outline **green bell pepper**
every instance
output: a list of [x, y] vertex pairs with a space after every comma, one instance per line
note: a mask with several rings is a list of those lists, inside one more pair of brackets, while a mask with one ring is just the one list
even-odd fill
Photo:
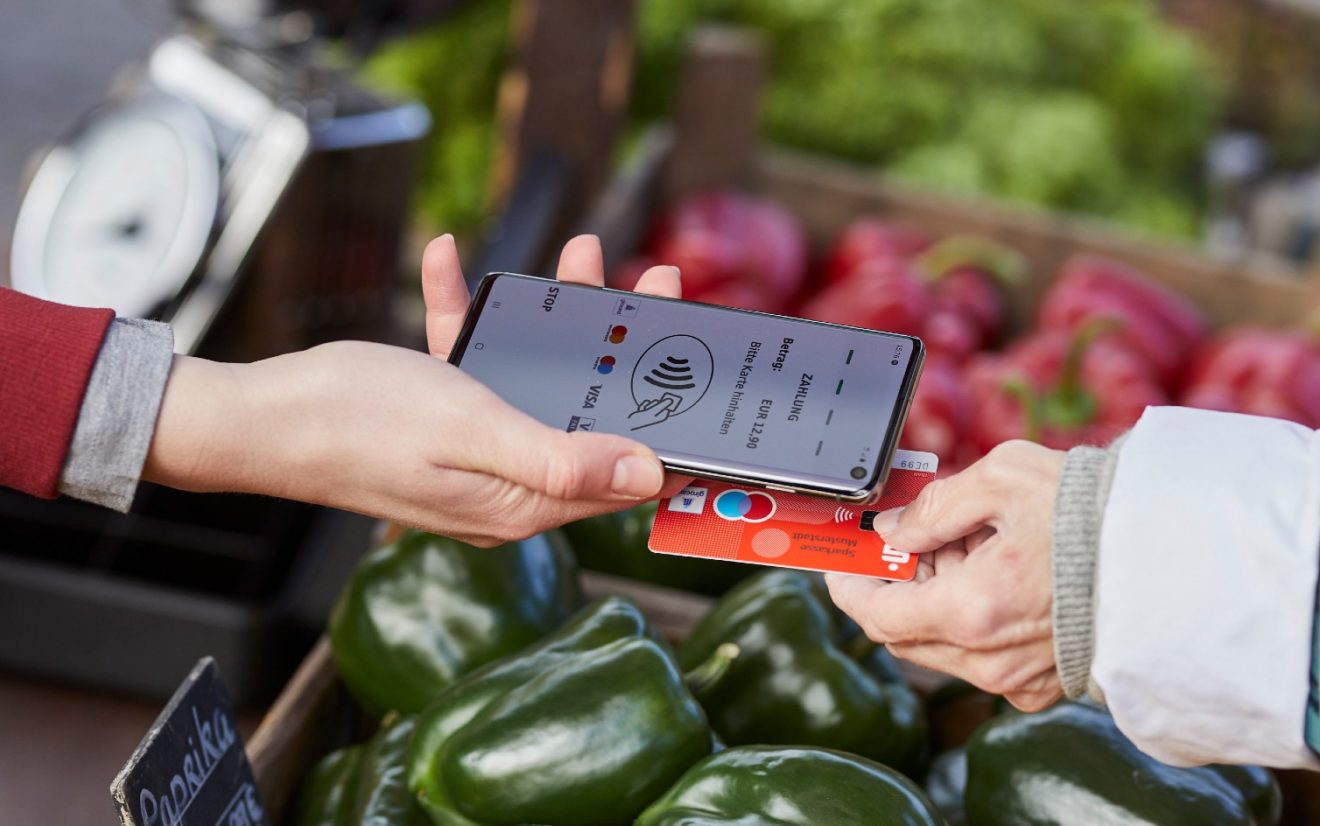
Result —
[[951, 826], [966, 826], [967, 818], [964, 806], [964, 797], [967, 779], [967, 760], [966, 749], [962, 746], [941, 753], [932, 760], [924, 785], [927, 794]]
[[756, 567], [738, 563], [655, 554], [649, 551], [647, 544], [658, 503], [648, 502], [625, 511], [598, 516], [566, 525], [561, 529], [568, 540], [581, 567], [663, 586], [712, 595], [721, 594], [756, 571]]
[[1283, 796], [1281, 788], [1273, 772], [1269, 769], [1261, 766], [1247, 765], [1238, 766], [1230, 765], [1213, 765], [1206, 767], [1221, 775], [1240, 791], [1256, 819], [1257, 826], [1274, 826], [1282, 821], [1283, 809]]
[[696, 764], [662, 797], [645, 810], [634, 826], [824, 826], [944, 826], [944, 821], [935, 807], [912, 781], [892, 769], [857, 756], [831, 750], [796, 747], [746, 746], [723, 751]]
[[391, 709], [411, 714], [421, 710], [449, 683], [475, 668], [519, 650], [553, 630], [576, 609], [580, 601], [575, 565], [567, 548], [542, 537], [489, 549], [478, 549], [455, 540], [419, 532], [411, 532], [361, 560], [335, 607], [328, 630], [338, 671], [352, 694], [367, 712], [378, 717]]
[[[559, 631], [519, 655], [487, 666], [450, 685], [421, 716], [409, 761], [409, 783], [437, 826], [476, 826], [535, 823], [544, 826], [606, 826], [628, 822], [713, 747], [713, 737], [702, 710], [688, 690], [672, 656], [631, 601], [609, 597], [590, 606]], [[737, 650], [727, 646], [687, 678], [698, 684], [718, 681]]]
[[332, 752], [317, 764], [304, 782], [293, 822], [298, 826], [430, 826], [426, 813], [416, 801], [406, 783], [406, 763], [407, 749], [414, 731], [415, 718], [389, 714], [370, 741]]
[[1279, 809], [1274, 779], [1263, 769], [1238, 770], [1219, 767], [1174, 768], [1145, 755], [1121, 733], [1107, 712], [1090, 704], [1065, 702], [1036, 714], [1005, 713], [987, 721], [967, 744], [967, 784], [964, 800], [969, 823], [973, 826], [1036, 826], [1074, 824], [1083, 812], [1090, 822], [1163, 825], [1171, 824], [1275, 826]]
[[362, 743], [332, 752], [319, 761], [304, 781], [295, 810], [294, 826], [352, 826], [359, 767], [366, 747]]
[[358, 771], [358, 784], [354, 793], [353, 826], [428, 826], [427, 815], [412, 794], [406, 783], [408, 748], [417, 724], [415, 716], [398, 716], [390, 714], [382, 723], [378, 731], [366, 745]]
[[918, 777], [928, 764], [930, 757], [930, 738], [929, 723], [923, 700], [908, 684], [892, 655], [884, 647], [870, 643], [869, 653], [864, 646], [850, 645], [844, 649], [878, 685], [880, 695], [884, 701], [885, 711], [878, 719], [888, 719], [887, 739], [884, 745], [875, 745], [874, 758], [914, 777]]
[[759, 744], [804, 745], [838, 749], [867, 757], [913, 775], [923, 769], [928, 749], [928, 732], [923, 707], [885, 652], [859, 636], [852, 645], [861, 663], [838, 643], [838, 630], [831, 609], [822, 602], [816, 578], [796, 571], [773, 570], [760, 573], [735, 587], [701, 619], [679, 649], [679, 661], [686, 669], [708, 658], [721, 643], [734, 643], [741, 650], [727, 677], [697, 694], [719, 736], [730, 745]]

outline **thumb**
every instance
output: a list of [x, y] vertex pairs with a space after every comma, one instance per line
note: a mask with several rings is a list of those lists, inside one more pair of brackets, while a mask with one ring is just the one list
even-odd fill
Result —
[[643, 445], [620, 436], [585, 432], [568, 433], [553, 429], [512, 408], [504, 408], [502, 416], [491, 411], [484, 418], [489, 427], [478, 457], [479, 469], [555, 499], [564, 501], [641, 500], [657, 496], [664, 482], [663, 466], [653, 452]]
[[445, 234], [431, 241], [424, 251], [422, 267], [422, 287], [426, 311], [426, 327], [429, 352], [439, 358], [447, 358], [461, 328], [470, 300], [453, 235]]
[[554, 437], [545, 441], [530, 462], [524, 454], [521, 469], [511, 469], [516, 475], [509, 478], [552, 498], [568, 501], [607, 500], [612, 499], [643, 500], [657, 496], [664, 482], [664, 469], [655, 454], [643, 446], [622, 437], [590, 433], [562, 433], [550, 431]]
[[907, 507], [879, 515], [875, 521], [876, 529], [892, 547], [913, 553], [926, 553], [965, 539], [995, 518], [998, 511], [998, 504], [982, 482], [974, 466], [962, 473], [929, 483]]

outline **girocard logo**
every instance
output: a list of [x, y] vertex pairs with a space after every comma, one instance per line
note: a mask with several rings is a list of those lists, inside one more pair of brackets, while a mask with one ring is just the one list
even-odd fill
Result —
[[736, 489], [729, 489], [719, 494], [714, 500], [713, 509], [717, 516], [728, 521], [741, 521], [751, 523], [759, 523], [767, 521], [776, 514], [777, 504], [774, 498], [768, 494], [758, 491], [747, 491]]
[[709, 489], [703, 487], [689, 486], [681, 490], [679, 494], [669, 499], [667, 506], [668, 510], [677, 512], [700, 515], [703, 511]]
[[633, 370], [631, 388], [636, 410], [628, 416], [633, 431], [660, 423], [691, 409], [703, 398], [712, 381], [714, 366], [711, 351], [704, 342], [694, 336], [679, 334], [662, 338], [642, 353]]

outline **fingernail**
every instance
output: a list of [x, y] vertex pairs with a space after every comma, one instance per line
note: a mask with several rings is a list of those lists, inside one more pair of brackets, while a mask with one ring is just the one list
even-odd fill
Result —
[[666, 265], [668, 269], [672, 271], [675, 277], [681, 281], [681, 273], [680, 269], [676, 266], [670, 265]]
[[882, 512], [876, 515], [873, 521], [873, 530], [886, 539], [896, 530], [903, 508], [899, 507]]
[[658, 463], [646, 457], [631, 454], [618, 459], [614, 470], [611, 486], [615, 494], [631, 498], [644, 498], [652, 496], [658, 492], [663, 482], [663, 473]]

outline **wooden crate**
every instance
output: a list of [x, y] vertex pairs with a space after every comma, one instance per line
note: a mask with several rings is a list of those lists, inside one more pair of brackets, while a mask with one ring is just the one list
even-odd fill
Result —
[[764, 54], [755, 38], [734, 32], [714, 31], [694, 37], [681, 77], [673, 123], [653, 128], [643, 139], [629, 167], [613, 181], [580, 227], [601, 237], [610, 269], [636, 250], [655, 209], [667, 199], [705, 187], [732, 186], [769, 196], [791, 210], [803, 223], [815, 248], [819, 251], [857, 215], [876, 214], [918, 225], [938, 235], [973, 234], [998, 240], [1022, 253], [1030, 263], [1030, 274], [1008, 295], [1015, 329], [1025, 329], [1040, 296], [1064, 261], [1078, 253], [1100, 254], [1127, 263], [1192, 299], [1216, 325], [1252, 322], [1274, 327], [1304, 323], [1320, 309], [1320, 266], [1306, 272], [1275, 256], [1256, 254], [1229, 261], [1212, 258], [1190, 245], [1147, 237], [1094, 220], [990, 200], [946, 196], [886, 179], [870, 168], [757, 145], [758, 94], [764, 74]]

